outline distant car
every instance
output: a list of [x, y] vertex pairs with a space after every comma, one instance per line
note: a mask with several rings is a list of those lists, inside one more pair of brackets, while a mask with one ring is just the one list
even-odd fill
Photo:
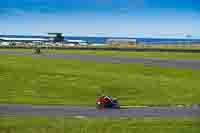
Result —
[[107, 96], [101, 96], [97, 98], [96, 101], [96, 105], [97, 109], [102, 109], [106, 108], [115, 109], [119, 109], [120, 107], [118, 100], [116, 98], [112, 99], [111, 97]]

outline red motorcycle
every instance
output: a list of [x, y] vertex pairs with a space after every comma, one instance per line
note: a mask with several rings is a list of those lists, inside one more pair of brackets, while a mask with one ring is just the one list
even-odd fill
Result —
[[100, 96], [102, 97], [98, 97], [96, 100], [96, 105], [97, 109], [102, 109], [106, 108], [115, 109], [119, 109], [120, 107], [118, 100], [116, 98], [112, 99], [111, 97], [107, 96]]

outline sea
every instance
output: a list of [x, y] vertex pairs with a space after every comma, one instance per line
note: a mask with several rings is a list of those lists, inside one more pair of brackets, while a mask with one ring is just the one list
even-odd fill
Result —
[[[199, 43], [200, 45], [200, 39], [180, 39], [176, 38], [178, 39], [172, 38], [133, 38], [117, 37], [96, 37], [80, 36], [65, 36], [65, 40], [83, 40], [88, 42], [89, 43], [101, 44], [105, 44], [108, 38], [109, 39], [136, 39], [137, 41], [137, 43], [146, 44], [175, 44], [182, 43], [180, 44], [185, 43]], [[0, 35], [0, 37], [4, 37], [17, 38], [49, 38], [46, 36], [38, 36], [22, 35]]]

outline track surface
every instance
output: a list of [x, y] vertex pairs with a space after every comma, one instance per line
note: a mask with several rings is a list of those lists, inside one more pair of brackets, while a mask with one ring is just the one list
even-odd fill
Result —
[[75, 116], [96, 117], [199, 117], [200, 119], [200, 107], [149, 107], [142, 107], [123, 109], [113, 109], [97, 110], [96, 108], [90, 107], [82, 107], [62, 106], [42, 106], [34, 105], [36, 106], [30, 105], [15, 105], [3, 104], [1, 105], [0, 106], [0, 116], [71, 116]]
[[45, 54], [37, 55], [30, 53], [11, 52], [9, 51], [0, 51], [0, 54], [14, 55], [25, 56], [44, 57], [55, 58], [75, 59], [82, 60], [88, 60], [104, 62], [119, 63], [137, 64], [152, 65], [150, 66], [157, 65], [155, 66], [169, 67], [186, 68], [196, 69], [200, 69], [200, 60], [186, 60], [170, 59], [152, 58], [147, 58], [129, 57], [112, 57], [104, 56], [86, 55], [82, 55], [58, 54]]

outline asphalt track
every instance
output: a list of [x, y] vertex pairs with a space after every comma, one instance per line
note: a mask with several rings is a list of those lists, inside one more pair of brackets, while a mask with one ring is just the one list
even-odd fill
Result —
[[54, 116], [52, 117], [59, 116], [57, 117], [63, 116], [78, 117], [76, 116], [89, 117], [182, 117], [199, 117], [200, 119], [200, 108], [199, 106], [193, 107], [135, 107], [124, 109], [111, 109], [97, 110], [96, 108], [92, 107], [82, 107], [64, 106], [60, 106], [32, 105], [17, 105], [5, 104], [1, 104], [0, 107], [0, 116], [50, 116]]
[[185, 68], [196, 69], [200, 69], [200, 60], [195, 60], [181, 59], [183, 60], [177, 59], [170, 59], [152, 58], [148, 58], [130, 57], [115, 57], [103, 56], [87, 55], [63, 54], [45, 54], [37, 55], [30, 53], [25, 53], [6, 51], [0, 51], [0, 54], [14, 55], [25, 56], [43, 57], [54, 58], [74, 59], [83, 60], [95, 61], [104, 62], [119, 63], [138, 64], [143, 64], [149, 66], [155, 66], [168, 67]]

